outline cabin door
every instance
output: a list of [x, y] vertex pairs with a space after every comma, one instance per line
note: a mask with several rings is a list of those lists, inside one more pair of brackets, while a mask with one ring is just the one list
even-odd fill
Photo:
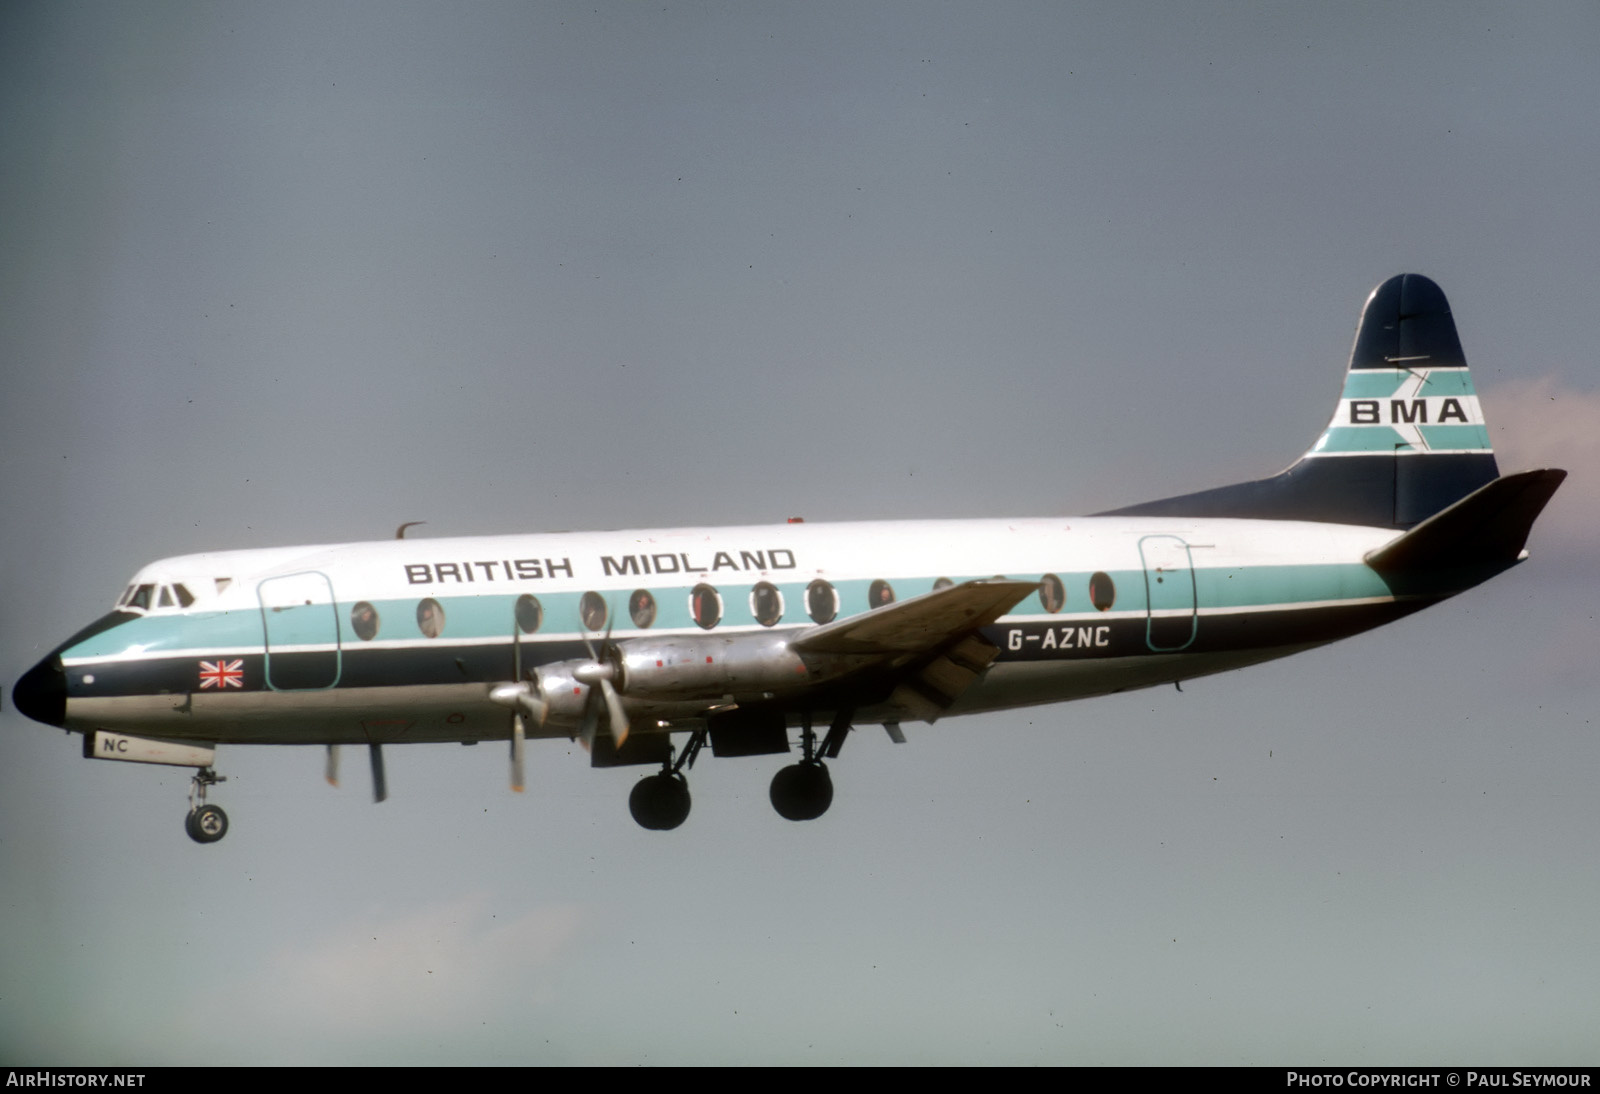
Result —
[[305, 572], [266, 579], [257, 586], [264, 627], [266, 683], [273, 690], [329, 689], [337, 683], [342, 669], [336, 605], [330, 579], [320, 572]]
[[1185, 649], [1194, 643], [1197, 630], [1196, 591], [1190, 549], [1184, 540], [1171, 534], [1142, 537], [1139, 547], [1144, 569], [1147, 598], [1147, 645], [1152, 651], [1170, 652]]

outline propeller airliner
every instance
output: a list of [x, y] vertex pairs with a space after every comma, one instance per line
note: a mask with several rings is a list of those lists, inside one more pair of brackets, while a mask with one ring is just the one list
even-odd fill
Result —
[[880, 725], [899, 743], [904, 723], [1078, 699], [1181, 681], [1283, 657], [1380, 626], [1471, 588], [1522, 561], [1530, 528], [1566, 474], [1549, 468], [1501, 476], [1445, 294], [1427, 277], [1406, 273], [1382, 283], [1366, 301], [1335, 415], [1309, 451], [1279, 475], [1082, 517], [784, 525], [422, 539], [377, 542], [202, 553], [160, 560], [138, 570], [110, 612], [68, 638], [16, 682], [13, 701], [31, 719], [81, 734], [88, 758], [194, 767], [185, 830], [201, 844], [223, 838], [229, 819], [207, 797], [220, 744], [325, 745], [329, 781], [336, 781], [339, 745], [367, 745], [377, 801], [386, 797], [382, 746], [407, 743], [509, 741], [512, 789], [522, 790], [527, 738], [582, 739], [595, 766], [648, 765], [629, 797], [633, 818], [647, 829], [676, 829], [691, 811], [686, 773], [708, 743], [714, 756], [791, 755], [770, 782], [771, 804], [791, 821], [821, 817], [834, 797], [830, 769], [853, 726]]

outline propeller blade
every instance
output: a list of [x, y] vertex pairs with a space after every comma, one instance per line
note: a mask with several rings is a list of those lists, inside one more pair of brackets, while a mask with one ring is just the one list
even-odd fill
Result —
[[591, 749], [598, 725], [601, 699], [597, 689], [591, 685], [585, 701], [584, 709], [579, 731], [579, 737], [586, 749]]
[[607, 708], [610, 721], [610, 729], [617, 748], [621, 748], [627, 739], [630, 729], [626, 714], [619, 696], [609, 678], [602, 677], [600, 681], [600, 685]]
[[387, 797], [387, 789], [385, 769], [380, 743], [370, 743], [369, 751], [373, 780], [373, 795], [375, 804], [385, 801]]
[[522, 793], [525, 785], [524, 768], [525, 736], [525, 727], [520, 713], [514, 711], [512, 715], [513, 729], [511, 744], [511, 787], [514, 792]]
[[339, 762], [339, 745], [331, 744], [326, 747], [325, 778], [329, 785], [337, 788], [339, 784], [338, 778]]

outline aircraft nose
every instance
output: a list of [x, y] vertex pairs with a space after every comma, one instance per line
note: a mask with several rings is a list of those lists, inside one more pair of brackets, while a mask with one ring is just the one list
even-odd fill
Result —
[[18, 679], [13, 689], [13, 701], [16, 709], [33, 720], [58, 727], [64, 726], [66, 702], [65, 674], [58, 654], [53, 654], [40, 662]]

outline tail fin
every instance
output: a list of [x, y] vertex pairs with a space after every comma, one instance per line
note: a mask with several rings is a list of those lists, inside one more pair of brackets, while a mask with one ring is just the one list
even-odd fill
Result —
[[1433, 281], [1419, 274], [1401, 274], [1379, 285], [1367, 300], [1359, 325], [1344, 388], [1334, 417], [1312, 448], [1290, 468], [1273, 477], [1118, 509], [1102, 515], [1179, 516], [1295, 520], [1410, 528], [1499, 477], [1488, 433], [1445, 295]]

